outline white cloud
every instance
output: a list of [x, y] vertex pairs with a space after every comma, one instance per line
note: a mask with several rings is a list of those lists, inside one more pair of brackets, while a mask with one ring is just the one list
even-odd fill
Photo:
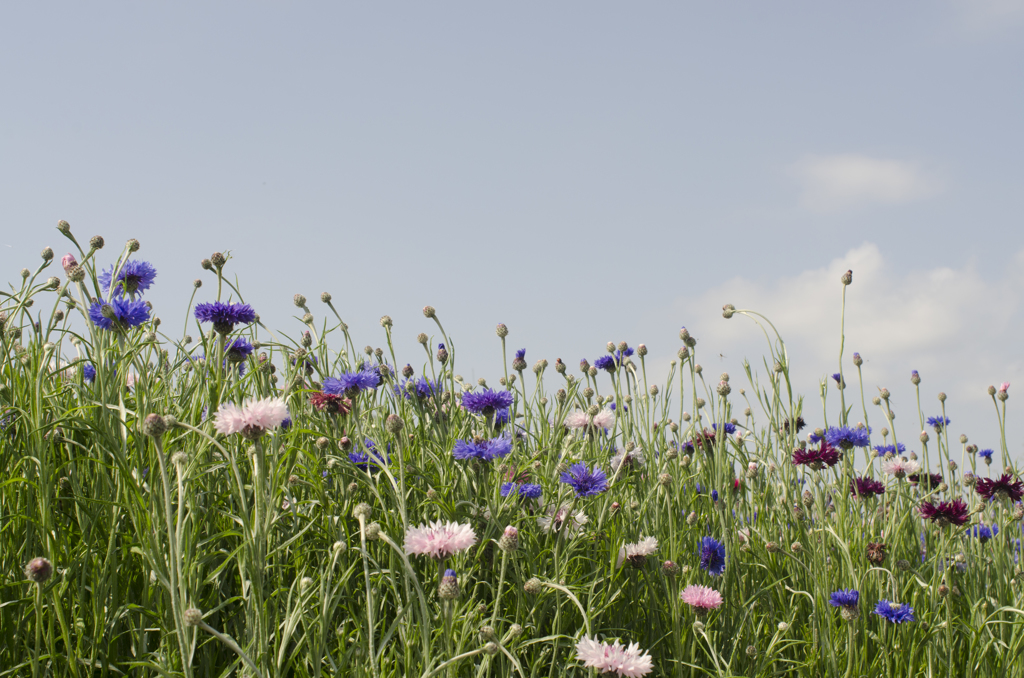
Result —
[[[764, 314], [777, 327], [788, 349], [795, 389], [807, 397], [808, 421], [820, 426], [822, 409], [818, 396], [818, 382], [838, 370], [842, 288], [840, 277], [845, 270], [853, 269], [853, 283], [846, 291], [846, 337], [843, 369], [848, 385], [847, 404], [855, 403], [854, 422], [863, 418], [852, 353], [857, 350], [865, 360], [863, 370], [870, 423], [879, 428], [880, 413], [869, 402], [882, 386], [891, 390], [901, 439], [911, 443], [920, 431], [914, 390], [908, 379], [913, 368], [922, 373], [921, 398], [925, 417], [939, 413], [938, 391], [948, 393], [947, 413], [953, 421], [950, 434], [967, 433], [978, 445], [998, 449], [998, 427], [986, 386], [1006, 381], [1016, 384], [1020, 391], [1010, 388], [1012, 412], [1015, 392], [1024, 399], [1024, 362], [1017, 346], [1024, 333], [1024, 321], [1018, 311], [1024, 298], [1024, 251], [1020, 252], [1010, 268], [994, 280], [982, 275], [972, 261], [959, 268], [912, 268], [887, 260], [878, 245], [867, 243], [826, 264], [769, 283], [737, 277], [695, 298], [680, 299], [673, 312], [684, 319], [699, 340], [697, 358], [713, 373], [726, 369], [738, 377], [734, 383], [747, 380], [736, 369], [746, 356], [756, 372], [765, 373], [760, 357], [769, 353], [763, 334], [749, 319], [738, 315], [727, 321], [720, 316], [724, 302]], [[1020, 459], [1023, 433], [1009, 426], [1010, 449]], [[838, 399], [832, 390], [829, 409], [831, 418], [838, 412]]]
[[934, 194], [938, 187], [934, 180], [925, 176], [919, 167], [912, 163], [853, 154], [842, 154], [827, 156], [807, 156], [793, 166], [793, 173], [801, 187], [800, 205], [815, 212], [832, 212], [868, 204], [896, 204], [920, 199]]

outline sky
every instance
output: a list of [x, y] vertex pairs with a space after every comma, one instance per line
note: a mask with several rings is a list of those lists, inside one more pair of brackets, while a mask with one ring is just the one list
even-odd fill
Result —
[[[295, 337], [301, 329], [291, 297], [303, 292], [318, 320], [326, 316], [318, 294], [330, 290], [358, 345], [384, 345], [380, 315], [392, 316], [400, 360], [423, 363], [415, 335], [434, 330], [420, 309], [431, 304], [458, 348], [458, 372], [496, 384], [502, 364], [495, 323], [508, 324], [510, 349], [527, 347], [527, 360], [594, 361], [608, 341], [647, 344], [651, 371], [666, 373], [684, 324], [698, 340], [697, 358], [712, 376], [727, 370], [741, 388], [744, 358], [763, 374], [767, 345], [758, 327], [745, 317], [721, 318], [725, 302], [772, 318], [788, 346], [796, 389], [806, 395], [810, 424], [820, 425], [819, 381], [838, 370], [843, 270], [855, 271], [847, 292], [844, 370], [852, 387], [852, 351], [862, 354], [866, 395], [890, 389], [901, 439], [912, 442], [919, 430], [910, 370], [919, 369], [924, 414], [938, 414], [937, 393], [946, 392], [950, 432], [998, 449], [998, 425], [986, 386], [1008, 381], [1024, 389], [1024, 364], [1019, 353], [1024, 295], [1024, 128], [1024, 0], [980, 0], [888, 3], [471, 3], [8, 3], [0, 12], [0, 263], [12, 285], [22, 267], [35, 267], [43, 245], [66, 251], [55, 224], [65, 218], [81, 240], [101, 233], [108, 264], [123, 241], [135, 237], [160, 274], [149, 297], [170, 336], [182, 335], [194, 278], [205, 279], [197, 301], [212, 299], [214, 278], [198, 265], [214, 251], [231, 251], [227, 270], [269, 327]], [[1010, 388], [1008, 440], [1015, 457], [1024, 454], [1024, 438], [1012, 415], [1017, 388]]]

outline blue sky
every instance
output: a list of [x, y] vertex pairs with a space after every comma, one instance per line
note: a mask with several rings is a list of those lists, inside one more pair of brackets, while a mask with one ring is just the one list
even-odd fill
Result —
[[[0, 261], [11, 283], [45, 244], [63, 250], [54, 224], [66, 218], [79, 236], [105, 235], [110, 249], [132, 236], [161, 273], [151, 297], [170, 334], [183, 317], [193, 278], [213, 279], [197, 263], [215, 250], [232, 250], [230, 269], [268, 326], [297, 334], [292, 294], [331, 291], [360, 345], [384, 343], [378, 317], [391, 314], [403, 356], [419, 358], [415, 334], [432, 329], [419, 310], [433, 304], [459, 346], [460, 373], [497, 379], [500, 355], [493, 325], [507, 323], [513, 348], [528, 347], [527, 359], [594, 360], [608, 340], [648, 344], [653, 364], [666, 369], [684, 324], [699, 338], [698, 359], [713, 373], [739, 373], [743, 356], [759, 365], [764, 340], [752, 323], [720, 318], [723, 302], [772, 316], [790, 345], [796, 379], [815, 413], [819, 378], [836, 370], [841, 271], [856, 271], [848, 298], [847, 351], [864, 355], [868, 391], [884, 385], [893, 392], [901, 422], [916, 418], [908, 372], [920, 369], [926, 410], [943, 389], [954, 429], [985, 447], [997, 446], [995, 421], [984, 388], [1006, 380], [1024, 385], [1024, 364], [1018, 352], [1024, 291], [1023, 167], [1024, 1], [990, 0], [976, 2], [834, 3], [518, 3], [504, 7], [455, 2], [399, 5], [227, 3], [10, 5], [0, 10]], [[1011, 445], [1018, 454], [1024, 438], [1011, 427]]]

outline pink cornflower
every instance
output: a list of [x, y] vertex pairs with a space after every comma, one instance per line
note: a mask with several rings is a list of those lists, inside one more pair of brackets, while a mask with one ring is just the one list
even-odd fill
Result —
[[646, 561], [648, 556], [656, 552], [658, 548], [658, 542], [656, 538], [652, 537], [647, 537], [634, 544], [626, 544], [621, 547], [618, 556], [617, 567], [621, 567], [624, 561], [628, 559], [633, 566], [637, 567], [642, 567]]
[[696, 585], [690, 585], [683, 590], [680, 595], [680, 599], [685, 603], [695, 608], [701, 612], [716, 609], [722, 604], [723, 600], [721, 594], [717, 591], [708, 587]]
[[72, 268], [78, 265], [78, 264], [73, 254], [69, 253], [62, 258], [61, 262], [62, 266], [67, 274], [69, 275]]
[[1008, 382], [1004, 382], [1002, 383], [1001, 383], [998, 389], [1001, 392], [1007, 392], [1009, 387], [1010, 387], [1010, 383]]
[[894, 457], [896, 458], [883, 460], [880, 465], [882, 471], [899, 479], [903, 478], [907, 475], [915, 473], [920, 470], [919, 462], [911, 461], [898, 457]]
[[268, 398], [260, 400], [246, 400], [241, 407], [237, 406], [230, 402], [221, 404], [215, 416], [214, 426], [217, 431], [225, 435], [240, 433], [247, 439], [255, 440], [262, 436], [266, 431], [280, 426], [289, 416], [287, 408], [282, 398]]
[[439, 560], [471, 547], [477, 542], [477, 538], [471, 526], [466, 524], [436, 521], [431, 523], [409, 528], [406, 533], [404, 545], [406, 553], [410, 555], [426, 555]]
[[[590, 418], [586, 411], [576, 410], [567, 414], [564, 425], [571, 429], [584, 429], [591, 425]], [[596, 414], [593, 418], [592, 424], [594, 428], [610, 429], [614, 426], [615, 414], [613, 410], [605, 408]]]
[[643, 652], [635, 642], [626, 647], [616, 640], [614, 644], [601, 643], [594, 639], [585, 636], [576, 644], [577, 658], [584, 666], [597, 669], [599, 673], [606, 675], [615, 675], [627, 678], [639, 678], [651, 672], [653, 668], [652, 658], [647, 652]]

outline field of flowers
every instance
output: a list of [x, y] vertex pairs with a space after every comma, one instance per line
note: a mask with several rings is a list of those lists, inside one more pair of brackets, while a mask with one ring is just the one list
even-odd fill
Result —
[[[417, 355], [395, 356], [391, 319], [360, 349], [328, 292], [317, 306], [300, 294], [292, 300], [303, 322], [292, 337], [262, 326], [256, 310], [285, 300], [247, 300], [224, 273], [230, 257], [210, 255], [189, 309], [154, 309], [145, 299], [157, 276], [135, 239], [113, 254], [98, 236], [81, 246], [66, 221], [59, 223], [71, 254], [43, 250], [41, 264], [0, 297], [0, 676], [368, 676], [991, 676], [1023, 676], [1024, 608], [1019, 557], [1024, 489], [1004, 444], [1009, 383], [993, 388], [992, 451], [950, 433], [944, 393], [895, 408], [888, 392], [864, 393], [861, 356], [844, 354], [842, 328], [837, 328], [837, 372], [806, 402], [790, 383], [788, 352], [768, 318], [726, 304], [722, 314], [768, 338], [764, 364], [741, 375], [710, 375], [699, 365], [697, 340], [684, 329], [668, 376], [648, 374], [645, 345], [598, 343], [588, 361], [529, 361], [503, 324], [494, 343], [506, 366], [502, 373], [470, 384], [459, 375], [457, 351], [434, 308], [426, 307]], [[852, 272], [836, 282], [836, 302], [845, 308]], [[157, 315], [189, 318], [180, 334]]]

